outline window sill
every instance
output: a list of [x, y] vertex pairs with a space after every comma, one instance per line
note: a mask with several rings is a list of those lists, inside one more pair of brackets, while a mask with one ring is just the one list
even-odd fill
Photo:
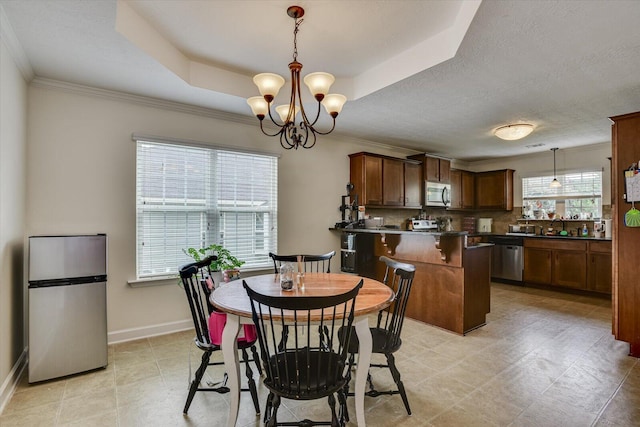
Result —
[[136, 279], [128, 281], [129, 286], [133, 288], [149, 287], [153, 286], [174, 285], [178, 283], [180, 279], [179, 280], [178, 274], [174, 276], [165, 276], [149, 278]]
[[[147, 278], [128, 280], [128, 285], [133, 288], [139, 288], [179, 284], [180, 279], [178, 275], [170, 275], [168, 276], [162, 276]], [[257, 275], [268, 274], [273, 273], [273, 267], [260, 267], [256, 268], [241, 270], [241, 277], [249, 277]]]

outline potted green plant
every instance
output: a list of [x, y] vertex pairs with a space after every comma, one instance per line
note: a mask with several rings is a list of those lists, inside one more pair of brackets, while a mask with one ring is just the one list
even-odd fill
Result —
[[[196, 261], [200, 261], [208, 256], [216, 255], [218, 259], [209, 264], [212, 271], [221, 273], [219, 278], [218, 276], [218, 284], [222, 279], [222, 275], [225, 274], [229, 277], [238, 275], [237, 271], [245, 262], [232, 255], [230, 251], [221, 245], [214, 243], [206, 247], [197, 249], [193, 248], [183, 249], [183, 252], [187, 255], [191, 257]], [[232, 274], [228, 272], [235, 272]]]

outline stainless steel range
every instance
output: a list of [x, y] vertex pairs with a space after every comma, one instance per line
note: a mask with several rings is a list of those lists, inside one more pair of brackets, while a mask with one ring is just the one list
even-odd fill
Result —
[[420, 219], [413, 219], [412, 222], [412, 226], [414, 231], [436, 231], [438, 230], [438, 226], [436, 220]]

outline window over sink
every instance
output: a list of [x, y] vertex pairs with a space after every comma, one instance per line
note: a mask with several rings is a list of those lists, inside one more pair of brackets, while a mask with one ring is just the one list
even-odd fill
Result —
[[562, 187], [551, 188], [550, 184], [553, 179], [553, 175], [526, 177], [522, 178], [523, 210], [523, 217], [533, 219], [549, 219], [558, 218], [587, 220], [602, 217], [602, 170], [588, 170], [584, 171], [571, 172], [555, 175]]

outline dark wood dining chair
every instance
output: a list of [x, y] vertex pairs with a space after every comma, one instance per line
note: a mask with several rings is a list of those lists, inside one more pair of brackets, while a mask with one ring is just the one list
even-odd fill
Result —
[[335, 251], [333, 251], [320, 255], [306, 255], [302, 254], [298, 255], [278, 255], [270, 252], [269, 255], [272, 259], [274, 263], [274, 268], [276, 275], [279, 271], [280, 265], [285, 262], [297, 263], [298, 257], [302, 257], [304, 272], [323, 272], [330, 273], [331, 260], [335, 255]]
[[[197, 391], [205, 391], [221, 393], [227, 393], [231, 390], [226, 386], [226, 372], [221, 386], [215, 387], [216, 384], [209, 383], [207, 387], [201, 387], [201, 382], [208, 366], [225, 364], [221, 362], [209, 362], [213, 352], [221, 350], [220, 346], [222, 330], [226, 321], [226, 314], [215, 310], [209, 301], [209, 297], [214, 288], [214, 284], [209, 265], [218, 257], [210, 256], [198, 262], [187, 264], [179, 268], [179, 273], [187, 298], [194, 325], [196, 336], [194, 340], [196, 346], [203, 351], [201, 362], [190, 385], [188, 394], [183, 413], [187, 414], [188, 410]], [[254, 362], [262, 375], [262, 370], [256, 346], [257, 335], [255, 325], [244, 325], [243, 334], [237, 338], [237, 347], [242, 353], [242, 360], [246, 367], [246, 376], [248, 380], [248, 387], [241, 390], [250, 392], [257, 415], [261, 413], [257, 393], [257, 389], [249, 362]], [[249, 358], [248, 349], [252, 352], [253, 358]]]
[[[378, 313], [376, 326], [370, 329], [372, 337], [372, 353], [385, 355], [387, 364], [370, 364], [370, 368], [388, 368], [397, 387], [396, 390], [379, 391], [375, 389], [371, 376], [368, 375], [369, 390], [365, 394], [372, 397], [400, 394], [407, 412], [411, 416], [409, 403], [400, 373], [396, 367], [394, 353], [399, 350], [402, 344], [401, 335], [405, 314], [415, 273], [415, 266], [405, 263], [398, 262], [382, 255], [379, 259], [387, 265], [383, 282], [395, 292], [395, 298], [391, 305]], [[349, 365], [351, 369], [355, 364], [355, 355], [358, 351], [359, 344], [357, 334], [353, 331], [353, 336], [349, 343]], [[348, 381], [345, 387], [345, 395], [354, 396], [349, 391]], [[347, 377], [350, 381], [350, 372]]]
[[[280, 267], [283, 263], [288, 262], [296, 264], [298, 260], [298, 257], [300, 257], [303, 267], [305, 273], [310, 272], [323, 272], [330, 273], [331, 260], [335, 254], [335, 250], [325, 254], [319, 255], [278, 255], [270, 252], [269, 255], [272, 259], [274, 264], [274, 272], [278, 275]], [[283, 342], [287, 340], [288, 331], [286, 327], [283, 330], [282, 338]]]
[[[265, 375], [264, 384], [269, 391], [264, 417], [265, 426], [310, 426], [321, 425], [344, 426], [346, 422], [346, 398], [344, 391], [346, 382], [348, 349], [351, 333], [343, 334], [342, 340], [337, 336], [339, 330], [352, 331], [356, 296], [364, 283], [361, 279], [353, 289], [342, 294], [327, 297], [301, 296], [277, 296], [261, 294], [252, 289], [243, 280], [243, 285], [251, 301], [252, 315], [257, 331]], [[327, 397], [331, 412], [331, 421], [313, 421], [308, 419], [294, 422], [277, 422], [278, 410], [282, 398], [297, 400], [313, 400]], [[289, 331], [289, 338], [283, 347], [279, 342], [282, 330], [286, 327]], [[334, 394], [338, 394], [339, 410], [336, 414], [336, 402]], [[319, 328], [310, 328], [311, 323], [319, 323]], [[328, 330], [328, 341], [322, 342], [327, 339], [322, 330]]]

